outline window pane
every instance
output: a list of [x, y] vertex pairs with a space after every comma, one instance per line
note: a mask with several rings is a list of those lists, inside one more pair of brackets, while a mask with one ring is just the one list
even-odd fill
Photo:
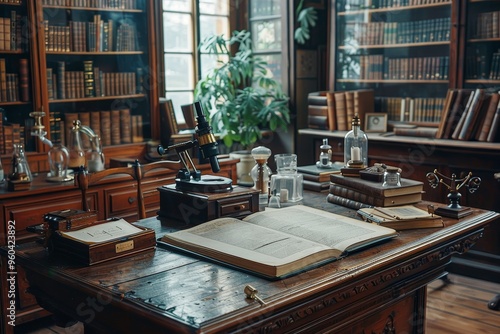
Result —
[[219, 0], [200, 0], [200, 4], [199, 6], [201, 15], [202, 14], [211, 14], [224, 15], [228, 15], [228, 2], [227, 0], [223, 1]]
[[165, 66], [166, 86], [167, 90], [171, 89], [178, 90], [178, 89], [189, 90], [193, 89], [194, 85], [193, 75], [193, 59], [192, 55], [166, 54], [165, 57]]
[[[207, 72], [212, 69], [220, 66], [220, 61], [219, 63], [214, 55], [202, 54], [200, 58], [201, 60], [200, 70], [202, 78], [206, 76]], [[222, 62], [226, 62], [227, 60], [227, 56], [223, 56], [219, 58]]]
[[222, 17], [208, 16], [202, 15], [204, 16], [200, 16], [200, 34], [201, 40], [209, 36], [215, 35], [219, 35], [223, 34], [226, 39], [230, 39], [229, 28], [229, 23], [227, 17]]
[[191, 15], [187, 14], [169, 13], [164, 13], [163, 17], [164, 35], [164, 45], [165, 51], [172, 52], [193, 52], [193, 35], [191, 21]]
[[266, 21], [260, 21], [252, 22], [251, 28], [254, 50], [280, 50], [281, 46], [281, 20], [268, 20]]
[[190, 0], [163, 0], [163, 10], [168, 11], [180, 11], [191, 12], [192, 8], [191, 3], [193, 2]]
[[250, 10], [251, 16], [252, 17], [270, 15], [279, 15], [281, 7], [280, 0], [252, 0], [250, 4], [251, 8]]
[[185, 123], [184, 117], [182, 112], [181, 105], [190, 104], [194, 103], [193, 102], [193, 92], [189, 91], [190, 92], [166, 92], [166, 98], [172, 100], [173, 105], [176, 117], [178, 123]]
[[279, 82], [281, 83], [281, 70], [282, 72], [281, 65], [282, 61], [281, 56], [280, 54], [275, 54], [273, 55], [259, 55], [262, 59], [268, 63], [267, 67], [268, 71], [267, 76], [269, 76], [275, 79]]

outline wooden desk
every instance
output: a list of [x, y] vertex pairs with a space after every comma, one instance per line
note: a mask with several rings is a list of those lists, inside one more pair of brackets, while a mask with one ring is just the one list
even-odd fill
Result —
[[[343, 259], [283, 280], [271, 281], [231, 268], [162, 248], [131, 257], [116, 260], [90, 267], [82, 267], [63, 259], [50, 258], [43, 248], [35, 243], [22, 244], [16, 251], [16, 262], [25, 268], [33, 292], [42, 306], [81, 321], [87, 326], [106, 333], [235, 332], [271, 332], [316, 333], [326, 330], [336, 333], [380, 333], [393, 326], [397, 332], [421, 333], [425, 329], [426, 284], [444, 274], [451, 255], [467, 251], [481, 236], [484, 226], [500, 217], [498, 213], [475, 209], [473, 214], [459, 221], [446, 219], [444, 228], [402, 231], [396, 239], [350, 255]], [[352, 216], [353, 211], [327, 203], [324, 194], [306, 195], [305, 204]], [[139, 223], [156, 228], [158, 236], [175, 229], [151, 217]], [[256, 301], [245, 298], [244, 287], [248, 284], [254, 286], [267, 305], [262, 306]]]

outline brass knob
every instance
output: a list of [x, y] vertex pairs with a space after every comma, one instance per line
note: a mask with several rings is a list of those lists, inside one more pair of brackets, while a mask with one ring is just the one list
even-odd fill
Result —
[[258, 301], [261, 305], [262, 306], [266, 304], [258, 295], [257, 297], [258, 290], [254, 288], [254, 287], [250, 285], [246, 285], [244, 289], [244, 292], [246, 296], [246, 298], [251, 299]]

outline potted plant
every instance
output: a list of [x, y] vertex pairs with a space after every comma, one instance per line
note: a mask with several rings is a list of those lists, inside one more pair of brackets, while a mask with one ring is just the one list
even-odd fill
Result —
[[[225, 146], [232, 148], [235, 143], [245, 150], [250, 150], [262, 136], [262, 131], [266, 129], [272, 131], [279, 129], [286, 130], [290, 120], [290, 111], [288, 105], [289, 98], [283, 93], [280, 82], [275, 79], [267, 69], [268, 65], [261, 57], [255, 55], [251, 47], [251, 32], [244, 31], [234, 31], [228, 41], [223, 35], [216, 35], [205, 38], [200, 44], [200, 50], [207, 52], [217, 58], [218, 65], [210, 70], [197, 84], [195, 91], [195, 100], [200, 101], [203, 109], [206, 113], [214, 132], [220, 136]], [[252, 167], [255, 163], [251, 159]], [[231, 52], [232, 47], [236, 52]]]

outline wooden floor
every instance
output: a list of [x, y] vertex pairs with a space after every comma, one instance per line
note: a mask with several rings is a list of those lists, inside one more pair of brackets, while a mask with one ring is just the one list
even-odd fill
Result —
[[[500, 311], [492, 311], [486, 305], [492, 297], [500, 293], [500, 283], [494, 283], [456, 275], [450, 273], [448, 283], [442, 280], [433, 281], [428, 287], [426, 334], [455, 334], [472, 333], [476, 334], [485, 333], [500, 333]], [[16, 333], [37, 334], [71, 333], [76, 334], [83, 333], [83, 327], [78, 323], [70, 329], [61, 328], [53, 325], [49, 318], [38, 322], [37, 326], [16, 326]]]

